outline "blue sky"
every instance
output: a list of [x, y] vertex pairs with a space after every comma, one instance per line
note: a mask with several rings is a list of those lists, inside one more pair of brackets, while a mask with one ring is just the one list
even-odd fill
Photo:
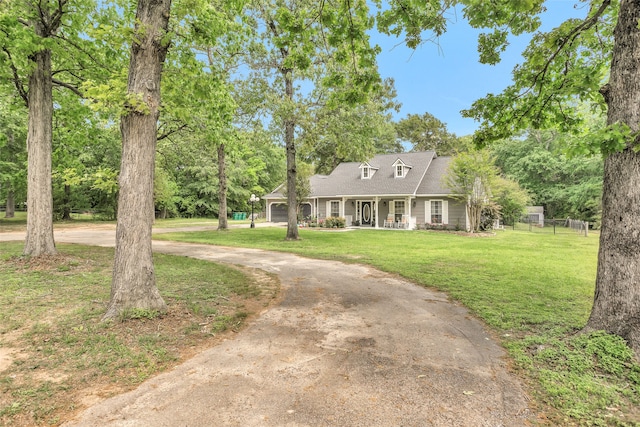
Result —
[[[379, 69], [383, 78], [394, 77], [397, 94], [397, 99], [402, 105], [401, 112], [395, 115], [397, 120], [405, 117], [409, 114], [421, 114], [428, 112], [447, 124], [449, 131], [461, 136], [473, 133], [479, 124], [473, 120], [461, 117], [460, 111], [470, 107], [473, 102], [489, 93], [499, 93], [511, 83], [511, 72], [514, 66], [522, 61], [521, 53], [528, 44], [530, 36], [524, 36], [510, 40], [511, 44], [503, 55], [501, 64], [493, 66], [479, 64], [477, 50], [477, 36], [480, 31], [472, 29], [464, 20], [461, 13], [451, 15], [452, 21], [449, 25], [447, 33], [440, 38], [439, 45], [428, 42], [414, 51], [400, 44], [398, 39], [377, 35], [371, 40], [381, 46], [382, 52], [378, 58]], [[585, 5], [577, 0], [548, 0], [545, 4], [548, 10], [542, 17], [542, 30], [551, 29], [569, 17], [585, 17], [587, 9]]]

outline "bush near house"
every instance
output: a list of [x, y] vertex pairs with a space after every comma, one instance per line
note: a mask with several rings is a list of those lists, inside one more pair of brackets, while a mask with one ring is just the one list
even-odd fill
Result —
[[346, 226], [346, 222], [345, 218], [341, 217], [329, 217], [327, 218], [326, 218], [323, 224], [325, 228], [345, 228]]

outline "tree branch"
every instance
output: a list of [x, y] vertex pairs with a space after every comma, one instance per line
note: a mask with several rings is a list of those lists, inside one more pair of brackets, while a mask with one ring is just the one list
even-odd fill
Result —
[[[584, 19], [581, 23], [571, 30], [567, 36], [563, 38], [557, 48], [545, 62], [541, 70], [534, 76], [530, 86], [514, 97], [517, 99], [521, 98], [534, 91], [536, 87], [539, 87], [538, 96], [542, 95], [543, 82], [547, 75], [552, 64], [567, 46], [571, 46], [580, 35], [583, 32], [591, 28], [597, 24], [599, 18], [604, 14], [611, 3], [611, 0], [603, 0], [596, 12], [590, 17]], [[530, 104], [524, 111], [516, 115], [516, 122], [520, 122], [524, 118], [530, 114], [535, 108], [535, 104]], [[538, 111], [538, 117], [544, 107], [548, 105], [553, 97], [553, 95], [549, 95], [542, 102], [543, 108]], [[569, 71], [568, 64], [565, 63], [563, 74], [567, 75]], [[566, 83], [562, 81], [558, 89], [562, 88]]]
[[531, 86], [535, 86], [540, 78], [544, 79], [545, 78], [551, 64], [564, 49], [567, 46], [571, 45], [581, 33], [593, 27], [611, 4], [611, 0], [604, 0], [594, 15], [588, 18], [587, 18], [571, 31], [569, 33], [561, 42], [556, 50], [546, 62], [543, 68], [535, 77]]
[[83, 98], [84, 96], [82, 92], [76, 87], [71, 84], [52, 78], [52, 83], [58, 86], [66, 88], [70, 90], [76, 94], [77, 95]]
[[14, 84], [18, 93], [25, 103], [28, 108], [28, 94], [23, 85], [21, 80], [17, 69], [12, 59], [11, 55], [9, 51], [6, 47], [2, 48], [9, 60], [9, 65], [11, 69]]
[[170, 130], [158, 136], [157, 137], [157, 141], [167, 138], [174, 134], [179, 132], [187, 128], [189, 126], [186, 124], [182, 124], [176, 128]]
[[96, 64], [103, 68], [108, 69], [107, 65], [103, 63], [96, 58], [90, 53], [76, 43], [71, 40], [67, 38], [66, 38], [63, 33], [62, 35], [54, 35], [53, 37], [57, 38], [67, 43], [85, 55], [89, 58]]
[[67, 3], [67, 0], [58, 0], [58, 5], [54, 12], [50, 18], [51, 20], [49, 30], [49, 35], [54, 35], [60, 26], [62, 17], [65, 12], [63, 10]]

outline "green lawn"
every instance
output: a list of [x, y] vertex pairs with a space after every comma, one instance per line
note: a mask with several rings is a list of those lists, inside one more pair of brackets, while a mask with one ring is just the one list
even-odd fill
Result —
[[154, 236], [159, 239], [259, 248], [297, 253], [305, 256], [370, 264], [382, 270], [399, 274], [421, 285], [445, 291], [454, 299], [461, 302], [493, 328], [514, 360], [514, 367], [532, 385], [535, 401], [543, 408], [550, 408], [551, 424], [576, 425], [640, 425], [640, 413], [635, 409], [640, 403], [640, 365], [634, 363], [632, 353], [619, 338], [598, 333], [586, 335], [576, 333], [584, 326], [590, 311], [595, 283], [598, 237], [594, 232], [588, 237], [569, 234], [555, 235], [505, 230], [494, 236], [473, 237], [451, 233], [419, 231], [359, 230], [344, 232], [309, 229], [300, 229], [301, 241], [284, 241], [285, 230], [281, 228], [258, 228], [254, 229], [234, 229], [224, 232], [173, 233]]
[[199, 226], [217, 226], [219, 221], [215, 218], [168, 218], [166, 219], [155, 219], [153, 226], [155, 228], [175, 228]]
[[4, 217], [5, 213], [6, 212], [0, 211], [0, 232], [23, 231], [26, 227], [26, 221], [27, 217], [26, 212], [15, 212], [14, 218], [10, 218], [8, 219]]

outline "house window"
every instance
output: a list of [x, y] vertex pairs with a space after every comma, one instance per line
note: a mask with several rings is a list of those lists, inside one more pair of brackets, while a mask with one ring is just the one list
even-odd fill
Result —
[[443, 222], [443, 202], [439, 200], [435, 200], [430, 202], [431, 204], [431, 221], [429, 221], [433, 224], [442, 224]]
[[404, 167], [402, 164], [398, 164], [397, 166], [396, 164], [396, 178], [400, 177], [404, 177]]
[[330, 206], [330, 216], [335, 217], [339, 217], [340, 215], [340, 202], [338, 201], [331, 201]]
[[370, 178], [370, 168], [368, 167], [364, 167], [362, 170], [362, 177], [363, 179], [367, 179]]
[[394, 202], [394, 215], [395, 221], [401, 221], [402, 217], [405, 213], [405, 201], [403, 200], [397, 200], [395, 201]]

